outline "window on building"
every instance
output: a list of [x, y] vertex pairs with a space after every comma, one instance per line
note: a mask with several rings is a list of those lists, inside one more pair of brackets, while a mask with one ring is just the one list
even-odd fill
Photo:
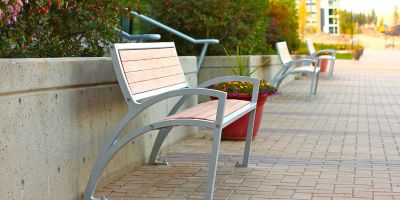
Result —
[[316, 6], [314, 5], [308, 5], [307, 7], [307, 11], [310, 13], [315, 13], [316, 11]]
[[338, 22], [337, 18], [330, 17], [329, 20], [329, 24], [334, 24], [334, 25], [338, 24]]

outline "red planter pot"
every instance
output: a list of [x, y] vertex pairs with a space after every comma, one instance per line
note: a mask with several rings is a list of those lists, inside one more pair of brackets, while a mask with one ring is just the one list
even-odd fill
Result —
[[[248, 123], [249, 119], [249, 114], [245, 115], [226, 127], [222, 129], [222, 139], [225, 140], [244, 140], [246, 139]], [[266, 102], [268, 95], [269, 94], [259, 94], [257, 104], [255, 119], [253, 133], [253, 139], [256, 137], [259, 130], [263, 112], [263, 107]], [[249, 101], [251, 100], [251, 96], [247, 94], [239, 94], [234, 96], [233, 94], [228, 94], [228, 99], [236, 99]]]
[[331, 60], [325, 59], [321, 59], [320, 63], [321, 61], [320, 68], [320, 72], [325, 72], [327, 68], [330, 61]]

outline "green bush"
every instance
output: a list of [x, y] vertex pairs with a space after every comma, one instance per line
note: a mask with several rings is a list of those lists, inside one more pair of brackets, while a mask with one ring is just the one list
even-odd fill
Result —
[[299, 25], [295, 0], [269, 0], [269, 6], [267, 12], [268, 21], [269, 23], [266, 29], [266, 42], [273, 45], [277, 42], [286, 41], [290, 51], [296, 51], [300, 46], [300, 42], [298, 30], [299, 30]]
[[[269, 54], [275, 51], [274, 43], [283, 40], [287, 41], [290, 49], [294, 50], [298, 48], [298, 22], [295, 7], [294, 0], [227, 0], [223, 1], [209, 0], [167, 0], [163, 1], [157, 0], [100, 0], [96, 1], [68, 0], [1, 0], [0, 5], [0, 57], [55, 57], [78, 56], [103, 56], [105, 47], [111, 42], [120, 41], [120, 37], [115, 33], [114, 28], [118, 27], [120, 16], [126, 15], [129, 10], [141, 11], [139, 5], [149, 9], [147, 15], [180, 31], [195, 38], [215, 38], [220, 40], [220, 45], [210, 45], [208, 55], [224, 55], [223, 46], [231, 53], [238, 46], [245, 50], [242, 54]], [[161, 34], [164, 41], [175, 41], [180, 55], [199, 55], [202, 45], [194, 45], [175, 36], [147, 24], [141, 24], [141, 29]], [[137, 6], [133, 8], [129, 6]]]
[[[247, 50], [242, 54], [263, 54], [271, 52], [271, 45], [267, 44], [265, 40], [266, 19], [266, 10], [268, 6], [268, 1], [262, 0], [226, 0], [222, 1], [210, 0], [168, 0], [164, 1], [156, 0], [148, 0], [151, 6], [147, 15], [165, 24], [194, 38], [204, 39], [205, 38], [213, 38], [221, 40], [219, 45], [210, 45], [207, 55], [225, 55], [223, 47], [233, 53], [237, 46], [242, 47]], [[194, 45], [169, 33], [159, 29], [155, 29], [151, 32], [162, 34], [162, 41], [175, 41], [180, 55], [198, 55], [201, 50], [201, 45]]]
[[10, 0], [6, 1], [0, 1], [0, 57], [54, 57], [77, 56], [102, 56], [104, 53], [104, 48], [112, 41], [120, 40], [114, 29], [121, 15], [127, 12], [125, 8], [133, 3], [126, 4], [116, 0], [99, 0], [90, 2], [78, 0], [39, 0], [33, 1]]
[[[351, 50], [351, 45], [347, 44], [328, 44], [318, 43], [314, 43], [314, 48], [317, 50], [327, 49], [344, 50]], [[306, 55], [310, 54], [308, 52], [306, 43], [301, 43], [299, 49], [295, 52], [298, 54]]]

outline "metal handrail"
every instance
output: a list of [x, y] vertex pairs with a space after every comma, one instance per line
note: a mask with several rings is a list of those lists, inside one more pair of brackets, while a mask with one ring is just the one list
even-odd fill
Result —
[[182, 38], [192, 43], [197, 44], [203, 44], [203, 47], [200, 56], [198, 60], [197, 69], [197, 73], [199, 73], [200, 67], [201, 67], [209, 44], [218, 44], [220, 40], [214, 39], [195, 39], [189, 36], [170, 27], [142, 14], [136, 13], [138, 12], [131, 11], [131, 14], [137, 17], [142, 20], [154, 25], [169, 32]]
[[158, 34], [130, 34], [122, 30], [118, 30], [118, 33], [124, 38], [128, 40], [134, 40], [140, 42], [144, 41], [145, 40], [158, 40], [162, 37]]

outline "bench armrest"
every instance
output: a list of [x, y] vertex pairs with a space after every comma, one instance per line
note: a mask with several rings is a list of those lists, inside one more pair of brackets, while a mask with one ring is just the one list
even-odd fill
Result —
[[169, 98], [181, 96], [200, 95], [215, 97], [219, 99], [220, 100], [225, 100], [227, 96], [226, 92], [221, 91], [212, 89], [204, 88], [182, 88], [184, 89], [180, 89], [166, 92], [149, 98], [145, 101], [141, 103], [141, 106], [146, 107], [146, 108], [158, 102]]
[[[141, 112], [149, 107], [161, 101], [174, 97], [184, 96], [199, 95], [214, 97], [218, 98], [218, 108], [217, 112], [225, 108], [225, 104], [227, 96], [227, 93], [222, 91], [212, 89], [204, 88], [182, 88], [184, 89], [180, 89], [166, 92], [149, 98], [145, 101], [141, 103], [141, 107], [139, 112]], [[224, 106], [221, 109], [220, 106]]]
[[254, 84], [253, 85], [252, 97], [251, 102], [255, 103], [256, 102], [257, 102], [259, 90], [260, 81], [258, 79], [250, 77], [238, 76], [225, 76], [221, 77], [217, 77], [206, 81], [198, 85], [198, 88], [204, 88], [220, 83], [232, 81], [241, 81], [246, 82]]
[[320, 50], [313, 53], [312, 56], [318, 56], [322, 54], [328, 54], [334, 57], [336, 56], [336, 50], [332, 49], [322, 49], [324, 50]]
[[319, 59], [317, 58], [312, 57], [308, 57], [306, 58], [302, 58], [290, 61], [290, 62], [287, 64], [292, 65], [300, 63], [310, 64], [311, 63], [317, 64], [319, 61]]

